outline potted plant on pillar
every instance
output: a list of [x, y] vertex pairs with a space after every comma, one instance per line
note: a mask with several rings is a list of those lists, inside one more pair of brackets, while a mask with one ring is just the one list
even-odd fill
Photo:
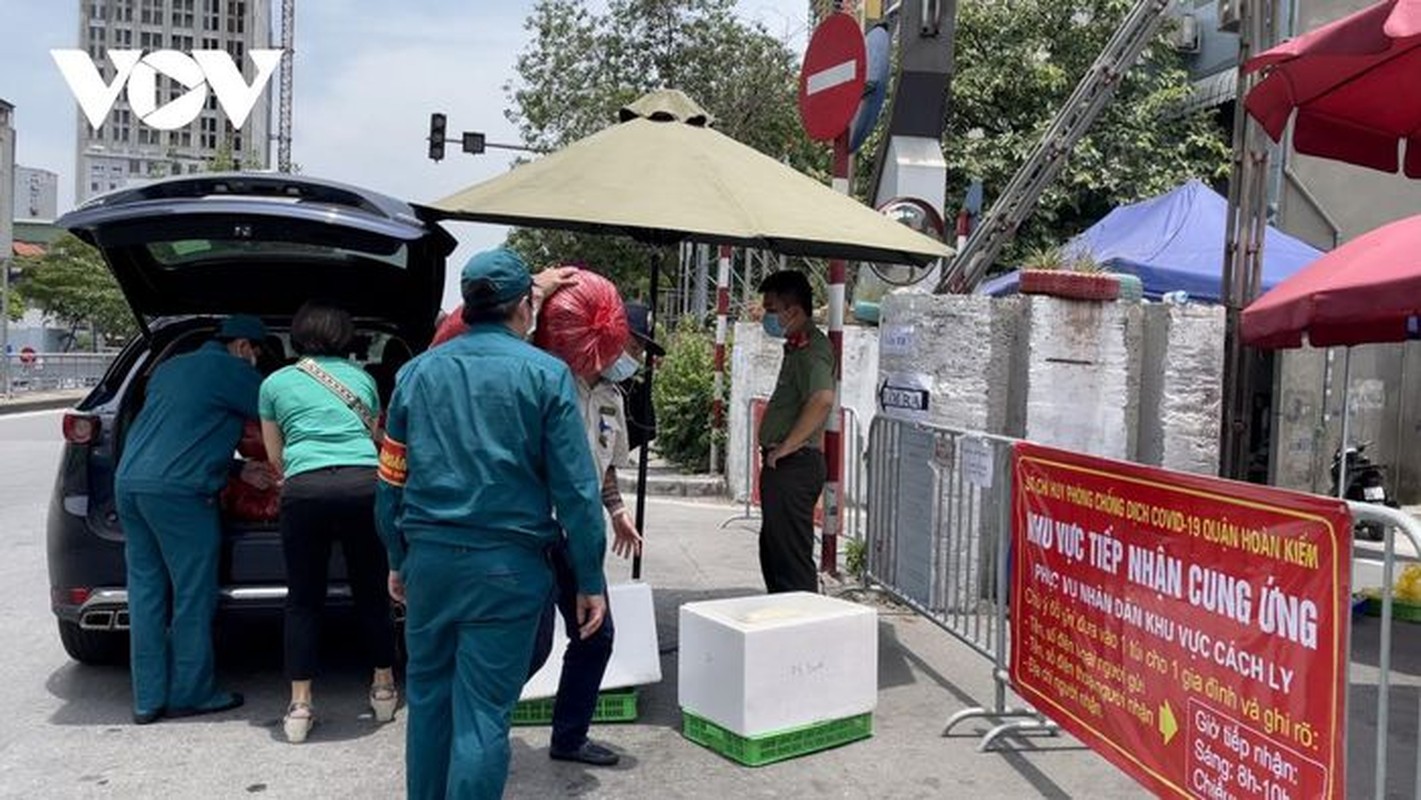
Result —
[[1029, 255], [1020, 272], [1019, 293], [1034, 294], [1089, 301], [1113, 301], [1120, 296], [1120, 283], [1118, 277], [1107, 271], [1087, 252], [1067, 254], [1058, 247], [1036, 249]]

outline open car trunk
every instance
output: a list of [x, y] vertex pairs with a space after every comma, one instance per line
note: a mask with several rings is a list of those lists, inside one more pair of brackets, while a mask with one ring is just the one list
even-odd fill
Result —
[[[225, 587], [286, 585], [278, 519], [245, 517], [224, 503], [222, 513], [224, 542], [219, 583]], [[202, 317], [160, 322], [141, 345], [149, 349], [123, 389], [122, 412], [108, 424], [113, 427], [112, 464], [117, 464], [127, 435], [144, 404], [149, 377], [162, 363], [202, 346], [216, 330], [217, 318]], [[386, 388], [407, 351], [397, 345], [405, 341], [401, 331], [390, 323], [373, 320], [359, 320], [351, 355], [377, 378], [377, 382]], [[289, 319], [266, 319], [271, 334], [267, 346], [281, 344], [281, 354], [264, 353], [260, 368], [265, 375], [296, 361], [288, 340]], [[102, 526], [106, 535], [121, 539], [111, 482], [92, 498], [92, 523]], [[337, 548], [331, 563], [329, 580], [338, 585], [346, 580], [344, 559]], [[394, 353], [401, 354], [398, 363], [389, 360]]]

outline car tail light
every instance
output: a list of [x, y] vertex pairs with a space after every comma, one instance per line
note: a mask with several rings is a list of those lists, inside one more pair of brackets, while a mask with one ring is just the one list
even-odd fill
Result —
[[70, 605], [75, 606], [83, 605], [90, 598], [91, 590], [86, 587], [73, 587], [69, 588], [52, 588], [52, 603], [56, 606]]
[[100, 419], [93, 415], [72, 412], [66, 414], [63, 419], [63, 437], [69, 444], [84, 445], [92, 444], [98, 439], [100, 428]]

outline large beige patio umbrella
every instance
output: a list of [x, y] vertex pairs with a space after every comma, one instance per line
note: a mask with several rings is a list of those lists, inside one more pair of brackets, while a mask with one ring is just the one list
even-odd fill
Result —
[[459, 219], [511, 225], [627, 235], [642, 241], [663, 244], [691, 241], [771, 250], [786, 255], [921, 264], [952, 254], [943, 243], [922, 235], [799, 172], [711, 128], [708, 114], [679, 90], [659, 90], [620, 110], [622, 121], [562, 149], [432, 204]]
[[[622, 235], [655, 245], [650, 283], [650, 308], [655, 310], [663, 247], [685, 241], [766, 249], [785, 255], [921, 264], [953, 254], [943, 243], [922, 235], [712, 128], [709, 115], [680, 91], [665, 89], [647, 95], [621, 110], [620, 122], [555, 152], [432, 204], [453, 218], [490, 223]], [[644, 533], [647, 458], [639, 458], [636, 526]], [[640, 555], [633, 562], [633, 579], [640, 578]], [[655, 377], [649, 364], [646, 374], [648, 385]]]

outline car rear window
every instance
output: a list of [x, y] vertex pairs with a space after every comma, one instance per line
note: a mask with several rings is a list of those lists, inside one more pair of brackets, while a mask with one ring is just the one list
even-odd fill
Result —
[[153, 260], [161, 266], [174, 267], [241, 260], [281, 261], [286, 262], [315, 261], [324, 263], [339, 262], [351, 263], [376, 261], [402, 268], [407, 267], [408, 247], [402, 243], [392, 252], [379, 252], [335, 247], [305, 242], [235, 239], [228, 240], [208, 239], [185, 239], [150, 243], [146, 246]]

